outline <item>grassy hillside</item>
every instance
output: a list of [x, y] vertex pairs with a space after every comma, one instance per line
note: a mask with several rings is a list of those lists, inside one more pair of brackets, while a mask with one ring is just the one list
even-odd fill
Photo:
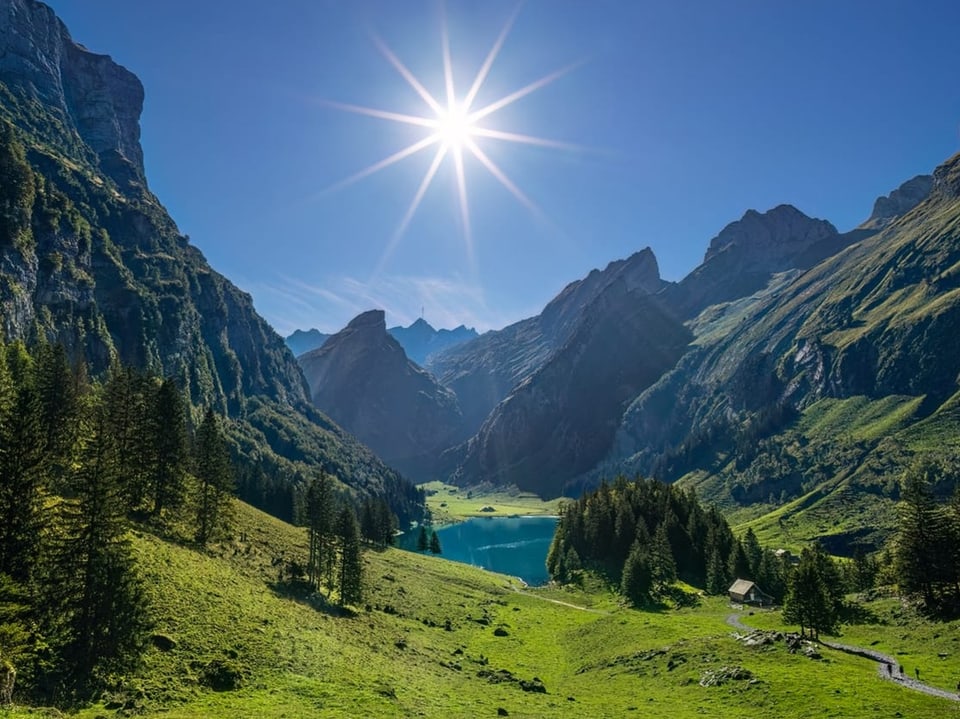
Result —
[[[700, 607], [644, 613], [619, 607], [611, 594], [556, 590], [524, 591], [513, 579], [436, 558], [392, 550], [367, 553], [368, 605], [349, 616], [309, 599], [292, 597], [277, 588], [275, 559], [304, 555], [304, 532], [242, 505], [237, 538], [203, 553], [144, 534], [134, 537], [136, 552], [155, 604], [157, 641], [138, 676], [119, 679], [115, 693], [74, 716], [87, 719], [129, 711], [163, 717], [408, 717], [497, 716], [501, 707], [512, 717], [672, 717], [753, 715], [795, 717], [902, 715], [912, 717], [941, 717], [955, 708], [944, 700], [913, 693], [879, 679], [872, 662], [828, 651], [823, 662], [788, 653], [782, 644], [750, 650], [732, 639], [725, 619], [731, 610], [723, 599], [704, 599]], [[913, 649], [924, 666], [939, 663], [946, 669], [934, 679], [948, 688], [960, 667], [946, 629], [939, 638], [932, 629]], [[743, 667], [752, 677], [716, 686], [700, 686], [704, 674], [724, 667]], [[215, 692], [209, 685], [232, 671], [240, 676], [238, 688]], [[0, 715], [19, 718], [38, 714], [16, 709]], [[543, 686], [546, 692], [523, 691], [521, 680], [529, 688]], [[902, 631], [877, 625], [876, 632]]]

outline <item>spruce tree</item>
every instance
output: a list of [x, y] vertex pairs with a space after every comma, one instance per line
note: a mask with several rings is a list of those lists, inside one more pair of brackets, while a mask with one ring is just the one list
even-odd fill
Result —
[[651, 592], [653, 588], [653, 574], [648, 551], [638, 542], [634, 542], [627, 557], [622, 573], [620, 589], [621, 594], [636, 607], [640, 607], [649, 603]]
[[28, 583], [36, 566], [40, 544], [43, 491], [41, 467], [44, 457], [39, 417], [39, 407], [34, 380], [33, 363], [22, 344], [14, 343], [4, 347], [0, 365], [0, 572], [21, 583]]
[[128, 511], [137, 511], [142, 507], [148, 495], [152, 475], [154, 447], [151, 438], [153, 427], [152, 418], [153, 398], [155, 391], [150, 378], [131, 367], [114, 363], [111, 367], [102, 393], [110, 433], [114, 438], [118, 452], [123, 459], [124, 465], [122, 483]]
[[418, 535], [417, 542], [417, 550], [423, 552], [427, 551], [429, 548], [429, 537], [425, 525], [421, 524]]
[[337, 522], [337, 536], [340, 548], [339, 583], [339, 597], [340, 605], [357, 604], [362, 598], [362, 576], [363, 572], [361, 540], [358, 523], [353, 508], [348, 505], [344, 505], [339, 514]]
[[196, 476], [199, 483], [196, 512], [196, 541], [203, 546], [218, 531], [225, 529], [229, 524], [230, 499], [235, 489], [235, 481], [228, 448], [216, 417], [209, 407], [197, 432], [195, 466]]
[[185, 493], [185, 480], [187, 461], [186, 409], [183, 397], [175, 382], [171, 379], [165, 379], [156, 392], [150, 414], [151, 471], [150, 482], [153, 516], [160, 517], [165, 510], [178, 510], [182, 504]]
[[838, 589], [834, 584], [837, 580], [836, 568], [829, 556], [818, 547], [812, 549], [804, 549], [801, 554], [799, 563], [790, 578], [783, 611], [784, 622], [800, 625], [802, 636], [808, 628], [812, 637], [816, 639], [822, 631], [830, 631], [835, 627], [838, 620], [840, 607]]
[[661, 523], [654, 535], [649, 551], [651, 572], [655, 589], [660, 592], [677, 579], [677, 568], [667, 534], [666, 523]]
[[52, 585], [67, 638], [62, 651], [64, 678], [79, 691], [92, 690], [106, 674], [125, 670], [135, 662], [143, 648], [148, 625], [145, 595], [136, 574], [126, 534], [125, 505], [120, 477], [122, 466], [103, 405], [91, 398], [83, 409], [78, 458], [70, 479], [71, 498], [60, 505], [63, 534], [54, 558], [54, 571], [60, 580]]
[[442, 551], [438, 535], [435, 531], [431, 533], [430, 546], [430, 550], [434, 555], [438, 555], [442, 553]]
[[309, 550], [307, 567], [308, 581], [318, 589], [323, 579], [329, 584], [332, 582], [336, 548], [333, 538], [335, 528], [334, 503], [331, 478], [322, 472], [309, 483], [306, 496], [306, 514]]
[[949, 578], [952, 564], [949, 522], [944, 509], [937, 504], [932, 492], [932, 487], [939, 477], [941, 468], [932, 458], [923, 457], [906, 470], [902, 479], [901, 499], [896, 547], [896, 560], [899, 583], [904, 592], [918, 592], [922, 595], [928, 608], [935, 606], [937, 592], [944, 580]]

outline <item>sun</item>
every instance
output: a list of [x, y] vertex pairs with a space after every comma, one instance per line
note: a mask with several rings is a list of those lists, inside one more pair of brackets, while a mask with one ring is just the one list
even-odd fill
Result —
[[377, 35], [372, 36], [376, 47], [428, 107], [428, 112], [423, 116], [331, 101], [324, 103], [337, 109], [393, 122], [417, 126], [425, 129], [423, 138], [337, 183], [330, 190], [342, 188], [432, 147], [435, 154], [410, 203], [386, 247], [378, 265], [377, 272], [382, 268], [406, 231], [439, 169], [446, 159], [452, 161], [456, 183], [457, 203], [469, 261], [473, 267], [474, 257], [465, 169], [465, 160], [469, 159], [480, 164], [521, 203], [541, 218], [540, 210], [483, 150], [482, 143], [490, 140], [577, 151], [583, 149], [573, 144], [487, 127], [481, 123], [484, 119], [560, 78], [582, 63], [576, 63], [541, 78], [487, 105], [475, 107], [477, 97], [519, 13], [519, 6], [506, 22], [465, 95], [458, 97], [454, 81], [448, 31], [445, 14], [441, 24], [441, 44], [445, 92], [445, 104], [436, 98]]
[[468, 145], [474, 132], [475, 126], [469, 115], [465, 106], [461, 103], [454, 103], [442, 113], [438, 115], [436, 125], [436, 133], [440, 141], [450, 150], [461, 151]]

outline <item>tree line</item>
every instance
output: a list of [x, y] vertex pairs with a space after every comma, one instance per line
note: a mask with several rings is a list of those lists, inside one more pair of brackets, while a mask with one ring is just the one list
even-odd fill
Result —
[[718, 510], [701, 506], [694, 492], [652, 479], [638, 478], [632, 481], [620, 476], [613, 484], [603, 481], [595, 491], [586, 493], [563, 509], [547, 558], [547, 567], [553, 579], [561, 583], [575, 581], [582, 570], [597, 572], [617, 584], [622, 595], [634, 605], [640, 606], [658, 601], [678, 578], [711, 594], [722, 594], [736, 578], [753, 579], [775, 598], [782, 598], [786, 590], [785, 565], [770, 549], [763, 549], [751, 529], [743, 538], [737, 538]]
[[19, 342], [0, 346], [0, 664], [16, 674], [19, 691], [45, 700], [62, 701], [91, 694], [110, 674], [126, 670], [137, 662], [149, 634], [149, 610], [133, 559], [128, 537], [131, 521], [148, 521], [158, 527], [186, 533], [201, 546], [223, 532], [229, 524], [234, 471], [219, 418], [209, 409], [195, 428], [190, 425], [186, 401], [176, 384], [123, 366], [114, 366], [100, 383], [89, 380], [83, 362], [72, 363], [61, 345], [39, 344], [31, 351]]

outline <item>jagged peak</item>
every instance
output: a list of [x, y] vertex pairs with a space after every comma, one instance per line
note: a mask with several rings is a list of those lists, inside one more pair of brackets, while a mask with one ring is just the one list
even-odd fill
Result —
[[910, 211], [930, 195], [934, 182], [933, 176], [924, 174], [916, 176], [902, 184], [887, 195], [876, 198], [870, 218], [860, 225], [860, 229], [881, 229], [889, 224], [894, 220]]
[[753, 209], [747, 210], [740, 220], [732, 222], [722, 229], [718, 235], [711, 240], [704, 258], [704, 264], [724, 250], [735, 245], [746, 251], [775, 248], [779, 246], [794, 245], [808, 245], [838, 234], [837, 229], [828, 221], [810, 217], [791, 204], [781, 204], [763, 213]]
[[939, 196], [946, 199], [955, 199], [960, 197], [960, 153], [958, 153], [936, 168], [933, 175], [933, 191]]

